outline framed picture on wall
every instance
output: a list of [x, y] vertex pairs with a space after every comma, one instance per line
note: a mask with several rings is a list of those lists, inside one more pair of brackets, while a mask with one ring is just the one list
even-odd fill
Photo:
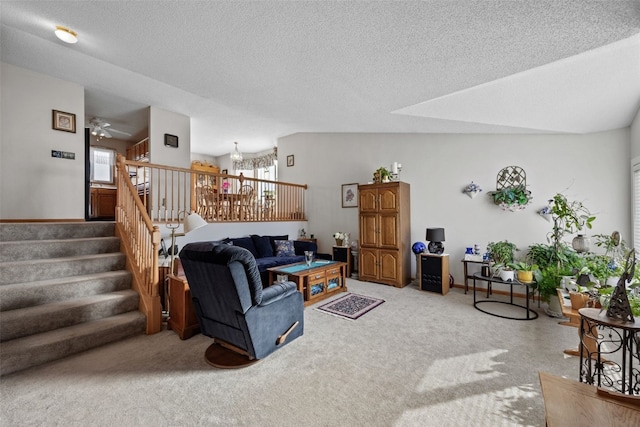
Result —
[[178, 148], [178, 136], [168, 134], [164, 134], [164, 145], [173, 147]]
[[62, 131], [76, 133], [76, 115], [71, 113], [64, 112], [57, 110], [52, 110], [52, 129]]
[[350, 184], [342, 184], [342, 208], [351, 208], [358, 207], [358, 183], [352, 183]]
[[222, 172], [221, 173], [225, 175], [229, 174], [228, 173], [228, 169], [222, 169]]
[[289, 167], [294, 166], [294, 155], [288, 155], [287, 158], [287, 166]]

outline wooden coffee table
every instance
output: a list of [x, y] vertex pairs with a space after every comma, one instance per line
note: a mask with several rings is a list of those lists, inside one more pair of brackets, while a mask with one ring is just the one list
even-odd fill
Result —
[[269, 282], [274, 283], [277, 274], [286, 274], [289, 281], [296, 283], [298, 290], [304, 295], [304, 305], [306, 306], [329, 297], [335, 293], [347, 291], [346, 280], [346, 273], [347, 263], [343, 262], [335, 261], [315, 260], [309, 267], [303, 262], [268, 268], [269, 274]]

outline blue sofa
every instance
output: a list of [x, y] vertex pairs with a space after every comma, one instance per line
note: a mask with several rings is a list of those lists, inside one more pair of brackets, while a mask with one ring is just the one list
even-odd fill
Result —
[[[268, 268], [304, 261], [304, 251], [312, 251], [315, 258], [331, 259], [331, 255], [317, 253], [317, 246], [314, 242], [308, 241], [289, 240], [288, 235], [270, 236], [251, 235], [246, 237], [230, 238], [224, 239], [222, 242], [247, 249], [255, 257], [262, 283], [264, 287], [270, 286]], [[293, 252], [289, 251], [292, 245]]]

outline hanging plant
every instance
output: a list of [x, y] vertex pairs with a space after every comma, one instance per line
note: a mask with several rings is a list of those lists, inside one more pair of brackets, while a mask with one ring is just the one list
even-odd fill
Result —
[[495, 204], [501, 207], [502, 210], [517, 211], [522, 210], [532, 202], [532, 196], [530, 191], [526, 187], [526, 174], [523, 169], [517, 166], [509, 166], [504, 168], [498, 173], [496, 183], [496, 190], [488, 193], [492, 198]]
[[487, 193], [492, 197], [495, 204], [499, 206], [504, 210], [517, 211], [523, 209], [532, 202], [532, 196], [530, 191], [523, 185], [512, 187], [507, 187]]

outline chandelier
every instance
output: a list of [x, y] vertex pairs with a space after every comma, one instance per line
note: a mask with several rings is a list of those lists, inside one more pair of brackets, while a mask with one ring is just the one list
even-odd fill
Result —
[[234, 142], [235, 146], [235, 150], [230, 154], [230, 158], [232, 162], [241, 162], [243, 159], [242, 152], [241, 154], [238, 150], [238, 142]]

